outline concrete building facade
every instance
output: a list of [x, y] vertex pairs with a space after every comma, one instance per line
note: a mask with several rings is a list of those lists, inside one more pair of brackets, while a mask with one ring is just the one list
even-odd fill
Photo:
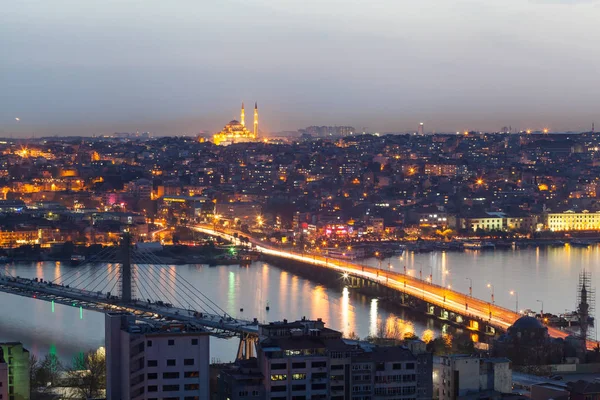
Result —
[[433, 398], [441, 400], [452, 400], [464, 398], [480, 393], [512, 393], [512, 373], [510, 361], [504, 358], [483, 359], [475, 356], [453, 355], [451, 356], [443, 356], [435, 358], [433, 370]]
[[7, 400], [30, 400], [30, 383], [29, 364], [30, 354], [28, 350], [24, 348], [21, 343], [13, 342], [7, 343], [0, 343], [0, 347], [2, 350], [4, 359], [6, 363], [8, 371]]
[[413, 343], [413, 351], [424, 351], [416, 355], [406, 346], [380, 347], [369, 343], [342, 339], [340, 332], [326, 328], [321, 320], [303, 320], [288, 323], [286, 320], [259, 327], [259, 342], [254, 366], [249, 365], [250, 361], [223, 371], [219, 377], [220, 399], [235, 399], [304, 400], [329, 399], [333, 400], [432, 399], [432, 355], [424, 352], [425, 345], [419, 346]]
[[9, 383], [8, 374], [8, 365], [5, 361], [2, 348], [0, 346], [0, 400], [8, 400], [8, 387]]
[[108, 313], [105, 318], [105, 331], [107, 374], [107, 398], [117, 400], [176, 400], [209, 400], [209, 334], [181, 324], [165, 324], [159, 327], [136, 321], [132, 315], [121, 313]]

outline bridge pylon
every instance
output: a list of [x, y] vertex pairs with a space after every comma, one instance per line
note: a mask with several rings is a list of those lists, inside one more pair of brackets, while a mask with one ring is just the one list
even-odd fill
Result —
[[132, 283], [131, 260], [131, 235], [128, 233], [124, 233], [122, 237], [120, 246], [121, 248], [121, 264], [120, 273], [121, 293], [121, 297], [122, 301], [127, 303], [131, 302], [132, 298]]
[[247, 360], [251, 358], [256, 357], [255, 347], [256, 347], [258, 340], [258, 336], [246, 333], [242, 333], [240, 337], [240, 341], [238, 347], [237, 360]]

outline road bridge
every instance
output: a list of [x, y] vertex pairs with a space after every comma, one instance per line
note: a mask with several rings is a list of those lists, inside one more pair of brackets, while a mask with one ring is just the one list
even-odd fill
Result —
[[[254, 355], [254, 345], [258, 337], [258, 320], [243, 320], [230, 315], [187, 281], [170, 271], [167, 276], [156, 271], [156, 265], [162, 262], [150, 253], [135, 250], [126, 236], [119, 248], [106, 249], [84, 265], [72, 269], [52, 281], [37, 278], [29, 279], [0, 272], [0, 292], [51, 302], [54, 310], [55, 303], [76, 308], [104, 313], [118, 311], [131, 313], [138, 319], [154, 325], [162, 325], [173, 322], [185, 323], [204, 330], [217, 337], [224, 338], [239, 337], [238, 358], [248, 358]], [[94, 259], [107, 259], [116, 249], [120, 254], [121, 264], [108, 264], [103, 268], [95, 263]], [[178, 296], [174, 296], [165, 286], [178, 285]]]
[[[457, 322], [470, 329], [482, 331], [481, 323], [487, 325], [483, 331], [493, 334], [497, 330], [504, 331], [522, 316], [514, 311], [451, 289], [434, 284], [428, 279], [417, 278], [407, 273], [402, 273], [386, 269], [380, 269], [359, 263], [336, 259], [315, 254], [300, 253], [287, 249], [282, 249], [255, 238], [244, 232], [215, 226], [208, 224], [200, 224], [187, 227], [241, 245], [240, 236], [246, 237], [253, 246], [259, 251], [270, 256], [291, 260], [336, 271], [348, 278], [363, 279], [408, 295], [420, 299], [427, 304], [426, 312], [441, 318], [455, 316], [453, 322]], [[548, 327], [548, 332], [551, 337], [560, 338], [566, 338], [571, 333], [552, 327]], [[592, 349], [598, 347], [598, 342], [591, 340], [587, 340], [587, 348]]]

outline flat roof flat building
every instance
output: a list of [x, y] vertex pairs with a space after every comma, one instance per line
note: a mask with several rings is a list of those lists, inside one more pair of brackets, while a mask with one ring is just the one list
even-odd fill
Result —
[[209, 400], [209, 334], [184, 324], [168, 323], [158, 326], [137, 322], [133, 315], [125, 313], [108, 313], [105, 318], [105, 331], [107, 374], [107, 398], [113, 400]]
[[[252, 360], [223, 371], [219, 377], [220, 399], [257, 399], [280, 400], [295, 399], [327, 400], [432, 399], [432, 357], [430, 353], [413, 353], [408, 347], [400, 346], [382, 347], [364, 342], [343, 339], [340, 332], [326, 328], [321, 320], [302, 320], [293, 322], [283, 321], [260, 326], [256, 361], [251, 365]], [[424, 346], [414, 346], [413, 351], [424, 350]]]

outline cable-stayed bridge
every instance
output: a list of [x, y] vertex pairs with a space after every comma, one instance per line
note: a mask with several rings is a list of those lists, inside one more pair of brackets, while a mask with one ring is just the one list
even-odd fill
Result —
[[25, 297], [33, 298], [58, 304], [105, 313], [119, 311], [132, 313], [136, 318], [151, 324], [161, 325], [171, 322], [179, 322], [202, 328], [214, 336], [223, 338], [240, 337], [240, 346], [238, 350], [238, 358], [252, 357], [258, 330], [258, 321], [241, 320], [229, 314], [217, 304], [172, 269], [159, 267], [163, 262], [150, 252], [139, 249], [131, 245], [130, 237], [125, 235], [119, 247], [107, 247], [76, 268], [69, 269], [63, 274], [51, 281], [37, 278], [30, 279], [16, 276], [0, 271], [0, 291]]

